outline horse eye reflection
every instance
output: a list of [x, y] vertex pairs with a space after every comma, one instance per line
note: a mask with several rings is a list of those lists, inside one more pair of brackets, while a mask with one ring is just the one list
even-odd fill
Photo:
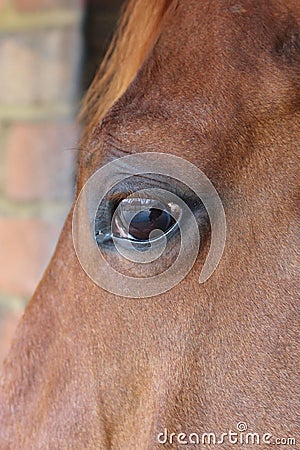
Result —
[[181, 208], [176, 203], [165, 203], [160, 200], [148, 198], [128, 197], [120, 202], [112, 215], [110, 223], [110, 229], [101, 229], [95, 232], [95, 236], [96, 240], [99, 245], [104, 245], [110, 242], [115, 238], [130, 241], [134, 246], [137, 245], [139, 250], [146, 250], [152, 243], [160, 240], [164, 236], [168, 236], [177, 229], [178, 222], [182, 214]]
[[128, 239], [139, 242], [148, 241], [155, 239], [155, 232], [153, 236], [154, 230], [161, 230], [165, 235], [173, 228], [180, 216], [180, 209], [177, 205], [169, 203], [165, 205], [160, 201], [147, 198], [129, 198], [121, 201], [113, 216], [111, 227], [113, 236]]

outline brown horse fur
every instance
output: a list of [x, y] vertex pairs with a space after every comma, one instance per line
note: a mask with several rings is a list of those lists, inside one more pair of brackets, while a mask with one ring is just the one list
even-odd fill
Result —
[[[298, 0], [180, 0], [173, 2], [155, 0], [130, 2], [110, 63], [105, 61], [106, 74], [94, 82], [85, 107], [89, 122], [80, 160], [78, 190], [96, 169], [111, 159], [136, 152], [157, 151], [182, 156], [202, 169], [215, 185], [223, 202], [227, 219], [227, 241], [224, 256], [212, 277], [202, 285], [197, 282], [208, 245], [202, 245], [196, 264], [186, 278], [169, 292], [147, 299], [118, 298], [94, 284], [83, 271], [75, 255], [71, 231], [71, 212], [65, 224], [54, 256], [19, 326], [9, 355], [5, 362], [0, 401], [0, 441], [2, 449], [113, 449], [136, 450], [161, 448], [156, 436], [166, 428], [171, 433], [212, 432], [219, 433], [234, 430], [239, 421], [247, 422], [249, 431], [299, 439], [297, 416], [299, 409], [299, 336], [297, 269], [297, 209], [299, 182], [299, 161], [297, 157], [299, 138], [300, 5]], [[223, 448], [257, 448], [254, 444], [246, 446], [226, 443]], [[101, 121], [102, 114], [117, 96], [117, 101]], [[175, 441], [164, 448], [182, 448]], [[103, 105], [100, 94], [105, 85]]]

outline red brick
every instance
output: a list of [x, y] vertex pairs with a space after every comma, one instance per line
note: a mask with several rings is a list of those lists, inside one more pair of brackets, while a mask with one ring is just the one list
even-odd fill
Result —
[[77, 100], [79, 59], [80, 51], [80, 39], [78, 27], [74, 26], [67, 29], [60, 28], [55, 29], [51, 28], [4, 34], [0, 35], [0, 104], [14, 106], [19, 104], [28, 105], [43, 105], [57, 102], [61, 104], [65, 102], [69, 104]]
[[0, 289], [15, 295], [31, 296], [41, 277], [52, 255], [59, 232], [59, 226], [42, 221], [31, 219], [0, 218]]
[[68, 123], [18, 123], [20, 124], [13, 124], [8, 136], [8, 142], [6, 168], [6, 193], [10, 198], [20, 200], [62, 199], [71, 197], [73, 192], [74, 180], [74, 171], [76, 156], [77, 132], [74, 126]]
[[0, 10], [2, 10], [6, 8], [8, 3], [8, 1], [6, 0], [0, 0]]
[[21, 311], [13, 310], [15, 311], [7, 311], [0, 321], [0, 367], [2, 363], [10, 348], [12, 340], [18, 324], [23, 313], [22, 309]]
[[4, 165], [5, 145], [5, 131], [4, 133], [5, 127], [2, 126], [1, 121], [0, 123], [0, 192], [2, 192], [4, 188]]
[[54, 8], [78, 8], [83, 1], [79, 0], [15, 0], [15, 5], [17, 9], [23, 12], [34, 12], [32, 11]]

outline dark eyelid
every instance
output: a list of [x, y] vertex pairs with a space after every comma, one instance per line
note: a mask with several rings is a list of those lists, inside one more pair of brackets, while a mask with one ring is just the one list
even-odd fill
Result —
[[133, 194], [133, 191], [126, 191], [128, 192], [120, 191], [116, 191], [118, 192], [114, 192], [107, 195], [107, 201], [112, 202], [115, 204], [117, 204], [121, 202], [122, 200], [126, 199], [129, 195]]
[[163, 177], [153, 177], [153, 174], [142, 174], [144, 175], [134, 176], [134, 182], [132, 178], [126, 179], [114, 186], [105, 199], [110, 202], [115, 206], [130, 195], [140, 190], [152, 188], [157, 188], [164, 189], [177, 195], [188, 205], [193, 212], [204, 207], [203, 204], [197, 195], [189, 188], [173, 179], [170, 182]]

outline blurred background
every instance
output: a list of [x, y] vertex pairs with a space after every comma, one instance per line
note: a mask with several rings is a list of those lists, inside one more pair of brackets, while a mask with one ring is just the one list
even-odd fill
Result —
[[52, 255], [65, 218], [73, 199], [75, 177], [76, 157], [80, 127], [76, 120], [80, 101], [94, 76], [112, 36], [123, 0], [0, 0], [0, 365], [8, 350], [16, 326]]

